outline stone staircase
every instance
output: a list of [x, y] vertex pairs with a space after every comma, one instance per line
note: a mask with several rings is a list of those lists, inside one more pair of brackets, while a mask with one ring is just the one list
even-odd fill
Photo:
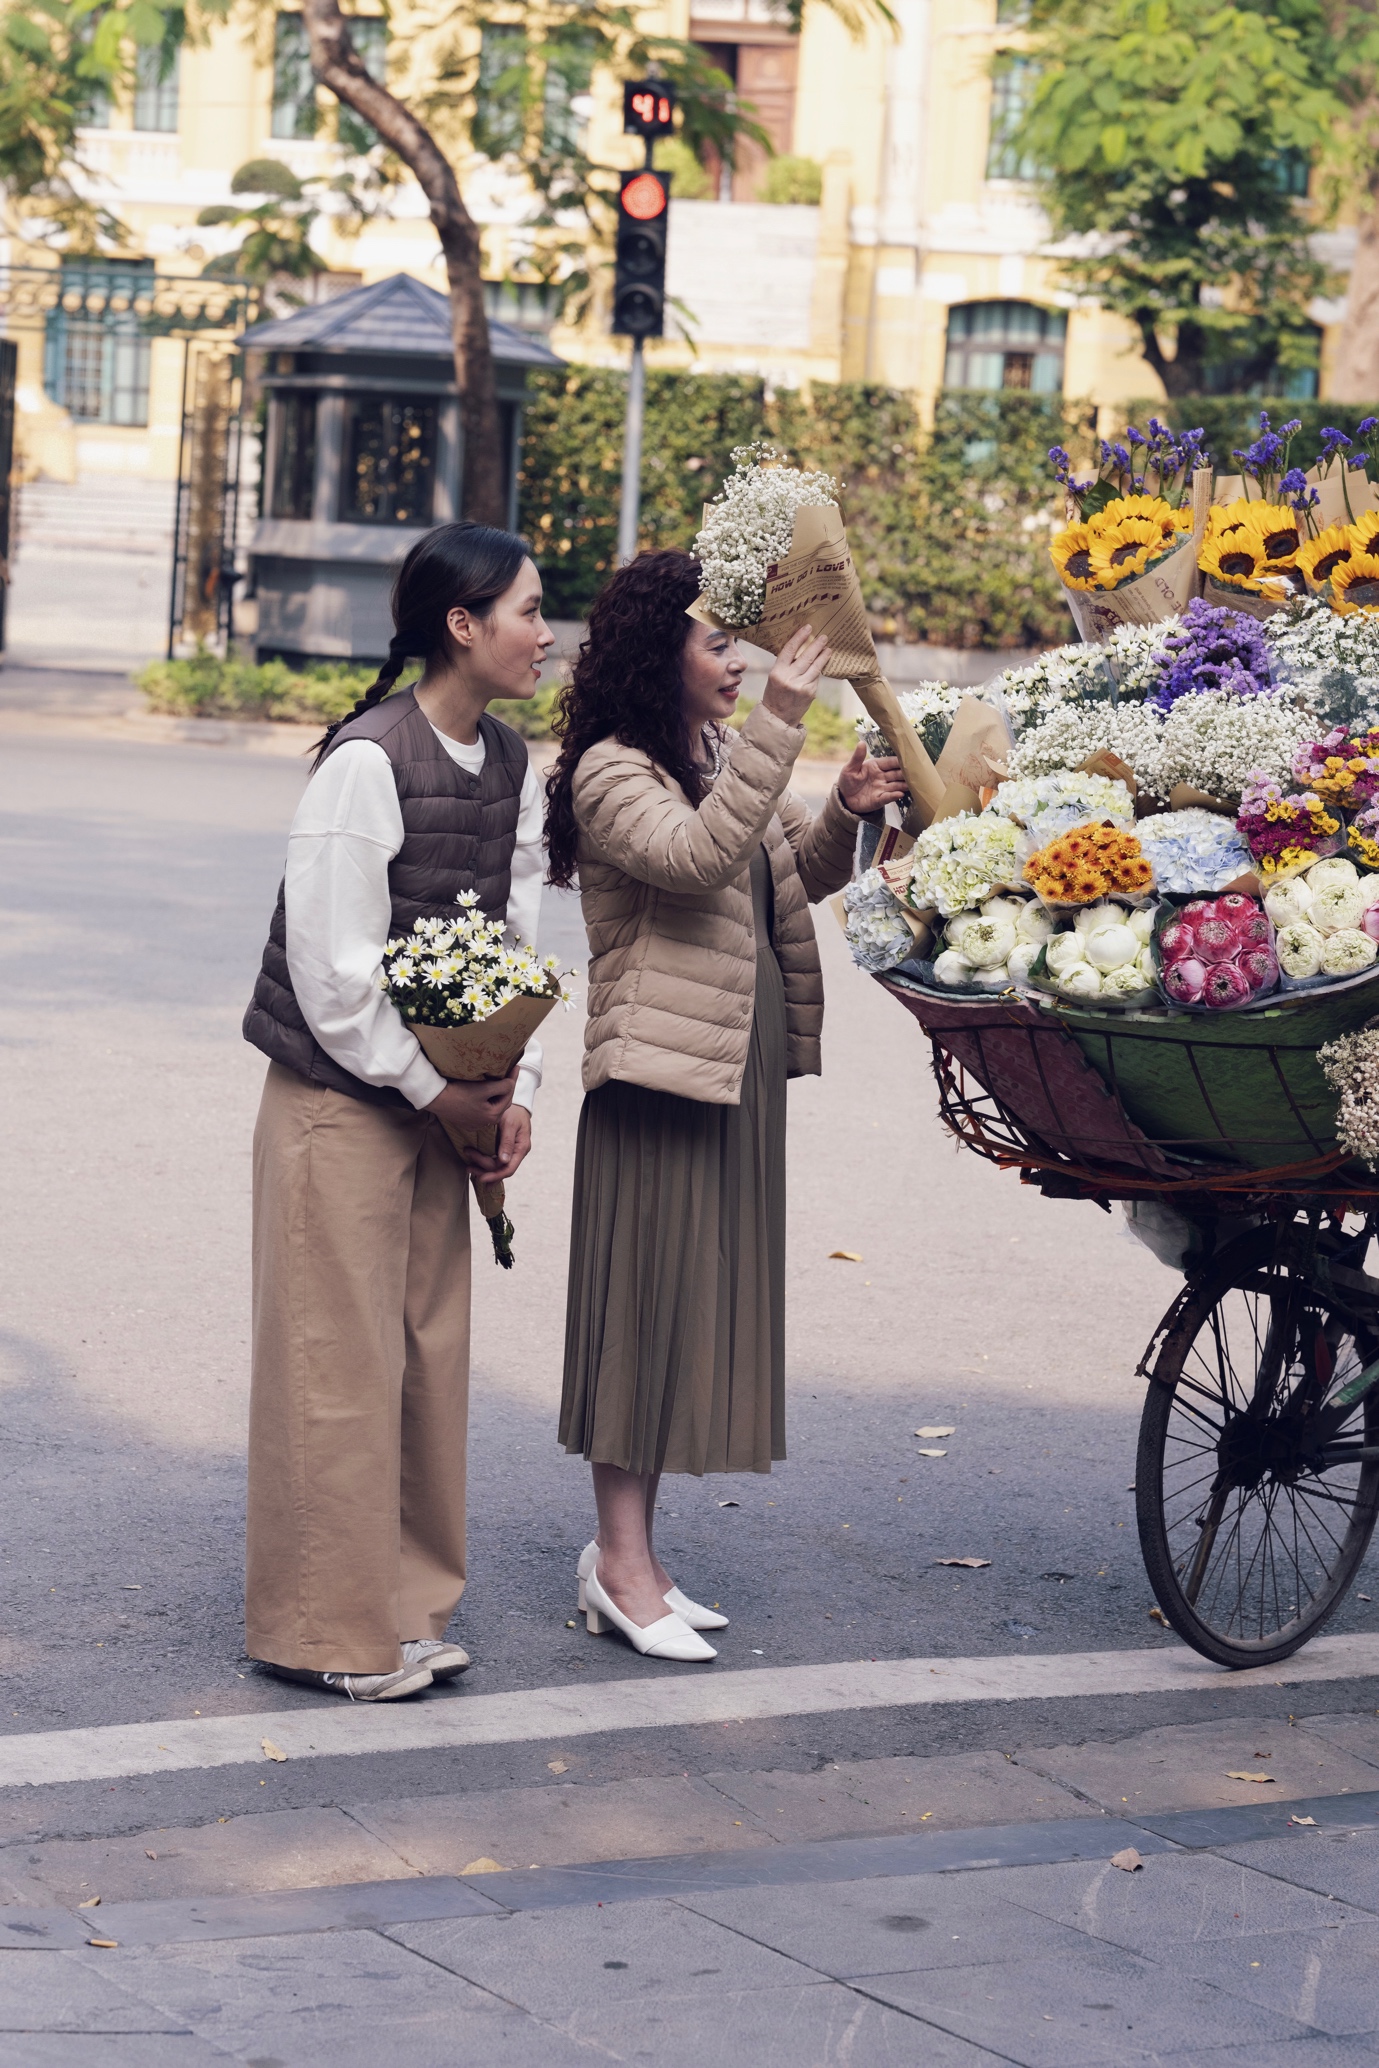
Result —
[[175, 483], [132, 477], [87, 476], [72, 484], [43, 480], [21, 484], [17, 495], [17, 540], [20, 553], [29, 548], [111, 552], [167, 557], [171, 550], [175, 502]]

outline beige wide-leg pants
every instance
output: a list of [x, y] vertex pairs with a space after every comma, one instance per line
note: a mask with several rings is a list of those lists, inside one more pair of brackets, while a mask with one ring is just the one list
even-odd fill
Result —
[[424, 1113], [352, 1100], [273, 1063], [268, 1070], [254, 1139], [252, 1375], [249, 1452], [246, 1639], [249, 1656], [283, 1666], [376, 1675], [400, 1667], [400, 1641], [443, 1636], [465, 1584], [465, 1493], [470, 1311], [470, 1256], [467, 1173], [439, 1123]]

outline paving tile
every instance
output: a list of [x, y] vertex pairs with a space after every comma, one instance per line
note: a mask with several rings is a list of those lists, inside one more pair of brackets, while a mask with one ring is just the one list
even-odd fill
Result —
[[4, 2054], [5, 2068], [227, 2068], [227, 2055], [191, 2034], [86, 2035], [29, 2033], [19, 2037], [6, 2036]]
[[[1153, 2055], [1155, 2068], [1372, 2068], [1379, 2057], [1369, 2039], [1351, 2040], [1317, 2034], [1277, 2043], [1201, 2047], [1191, 2046], [1181, 2051], [1163, 2052]], [[1103, 2068], [1121, 2068], [1120, 2058], [1112, 2056]]]
[[932, 2026], [865, 1999], [837, 1984], [819, 1983], [809, 1987], [708, 1997], [623, 2001], [581, 2012], [561, 2028], [572, 2038], [587, 2040], [591, 2058], [652, 2065], [656, 2068], [705, 2068], [706, 2062], [730, 2063], [739, 2068], [1002, 2068], [1012, 2057], [1004, 2051], [999, 2056]]
[[762, 1844], [762, 1832], [721, 1794], [696, 1779], [639, 1777], [611, 1784], [552, 1786], [349, 1805], [349, 1816], [418, 1872], [456, 1874], [476, 1858], [494, 1858], [504, 1867], [547, 1866], [610, 1859], [651, 1857], [670, 1853], [720, 1851]]
[[336, 1808], [248, 1815], [202, 1826], [155, 1830], [119, 1838], [45, 1841], [8, 1848], [2, 1859], [17, 1902], [38, 1905], [74, 1904], [96, 1893], [104, 1902], [273, 1890], [336, 1883], [366, 1882], [417, 1873], [392, 1846], [341, 1811]]
[[398, 1926], [387, 1937], [541, 2018], [564, 2022], [571, 2014], [635, 1997], [720, 1996], [724, 1990], [775, 1990], [809, 1985], [821, 1979], [794, 1961], [672, 1902], [664, 1900], [530, 1912], [503, 1919], [471, 1919]]
[[1372, 1920], [1294, 1933], [1280, 1933], [1173, 1948], [1173, 1969], [1289, 2015], [1325, 2033], [1354, 2036], [1379, 2033], [1379, 1923]]
[[1321, 1892], [1369, 1913], [1379, 1913], [1379, 1831], [1337, 1832], [1294, 1829], [1285, 1836], [1218, 1848], [1221, 1857], [1305, 1889]]
[[[1246, 1804], [1375, 1788], [1375, 1766], [1289, 1722], [1245, 1718], [1160, 1728], [1113, 1741], [1020, 1752], [1021, 1763], [1075, 1789], [1116, 1815]], [[1228, 1780], [1231, 1771], [1268, 1772], [1275, 1777], [1269, 1785]]]
[[366, 1884], [297, 1889], [247, 1895], [117, 1904], [101, 1907], [102, 1931], [126, 1946], [252, 1938], [348, 1928], [380, 1929], [386, 1925], [419, 1919], [493, 1914], [499, 1906], [466, 1882], [453, 1877], [409, 1877]]
[[131, 1950], [108, 1954], [125, 1989], [163, 2010], [200, 2039], [240, 2062], [295, 2068], [372, 2068], [403, 2061], [414, 2068], [589, 2068], [589, 2052], [552, 2034], [549, 2028], [376, 1932], [333, 1931], [316, 1935]]
[[[1299, 1727], [1323, 1743], [1379, 1769], [1379, 1714], [1364, 1713], [1309, 1716]], [[1369, 1785], [1379, 1785], [1379, 1778]]]
[[1146, 1856], [1144, 1867], [1130, 1874], [1103, 1862], [1093, 1866], [1070, 1864], [982, 1876], [994, 1895], [1100, 1939], [1152, 1957], [1160, 1948], [1193, 1942], [1322, 1929], [1327, 1923], [1366, 1921], [1364, 1907], [1346, 1907], [1311, 1889], [1294, 1886], [1252, 1866], [1211, 1854]]
[[[0, 1951], [0, 2034], [36, 2032], [165, 2032], [182, 2028], [184, 2021], [139, 2000], [114, 1970], [103, 1971], [96, 1963], [114, 1956], [60, 1951], [40, 1954]], [[9, 2040], [5, 2040], [3, 2054], [8, 2064]]]
[[993, 1824], [1097, 1814], [1063, 1786], [993, 1751], [982, 1751], [935, 1758], [904, 1757], [831, 1765], [816, 1772], [717, 1773], [705, 1777], [706, 1783], [757, 1819], [762, 1828], [783, 1837], [802, 1839], [913, 1829], [961, 1829]]
[[909, 2010], [951, 2032], [1031, 2068], [1089, 2068], [1112, 2059], [1120, 2064], [1155, 2060], [1185, 2046], [1285, 2040], [1306, 2029], [1290, 2017], [1156, 1967], [1117, 1948], [1091, 1944], [1078, 1958], [1063, 1957], [872, 1977], [863, 1985], [870, 1996]]
[[1003, 1872], [989, 1874], [931, 1875], [786, 1888], [748, 1890], [681, 1898], [684, 1907], [730, 1927], [834, 1979], [912, 1970], [919, 1963], [927, 1969], [1080, 1951], [1086, 1942], [1084, 1933], [1006, 1901], [1000, 1893]]
[[2, 1908], [0, 1912], [0, 1950], [39, 1951], [83, 1946], [91, 1935], [90, 1928], [65, 1912], [49, 1909]]

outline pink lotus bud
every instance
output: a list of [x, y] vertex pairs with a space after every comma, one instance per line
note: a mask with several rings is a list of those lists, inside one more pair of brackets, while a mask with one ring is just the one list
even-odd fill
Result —
[[1202, 991], [1202, 1003], [1216, 1009], [1226, 1009], [1247, 1000], [1251, 994], [1251, 986], [1245, 974], [1230, 963], [1215, 963], [1208, 968]]
[[1234, 918], [1211, 916], [1196, 921], [1192, 927], [1197, 952], [1212, 963], [1230, 961], [1242, 945]]
[[1206, 966], [1196, 959], [1184, 959], [1164, 968], [1163, 987], [1174, 1002], [1185, 1005], [1195, 1004], [1201, 999], [1207, 974]]
[[1242, 919], [1258, 910], [1253, 900], [1242, 893], [1229, 893], [1215, 900], [1215, 915], [1229, 919]]
[[1379, 940], [1379, 905], [1372, 905], [1365, 910], [1361, 922], [1361, 926], [1364, 932], [1371, 938]]
[[1192, 957], [1194, 953], [1192, 930], [1180, 920], [1174, 920], [1164, 927], [1159, 937], [1159, 947], [1162, 960], [1166, 966]]
[[1249, 914], [1238, 923], [1237, 930], [1244, 950], [1268, 948], [1271, 937], [1271, 925], [1265, 914], [1246, 900], [1247, 905], [1251, 907]]
[[1246, 977], [1253, 992], [1257, 994], [1266, 992], [1272, 988], [1278, 977], [1278, 964], [1272, 948], [1252, 949], [1241, 956], [1235, 967]]

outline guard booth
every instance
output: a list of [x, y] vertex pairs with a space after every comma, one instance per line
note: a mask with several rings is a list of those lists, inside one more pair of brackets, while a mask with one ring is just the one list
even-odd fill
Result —
[[[388, 596], [397, 566], [422, 531], [459, 516], [462, 450], [448, 300], [411, 275], [400, 274], [246, 330], [240, 343], [251, 357], [248, 377], [266, 403], [261, 510], [249, 544], [249, 590], [257, 599], [257, 657], [383, 659], [392, 633]], [[507, 467], [509, 524], [516, 523], [516, 474], [527, 371], [564, 364], [542, 341], [512, 326], [489, 320]]]

